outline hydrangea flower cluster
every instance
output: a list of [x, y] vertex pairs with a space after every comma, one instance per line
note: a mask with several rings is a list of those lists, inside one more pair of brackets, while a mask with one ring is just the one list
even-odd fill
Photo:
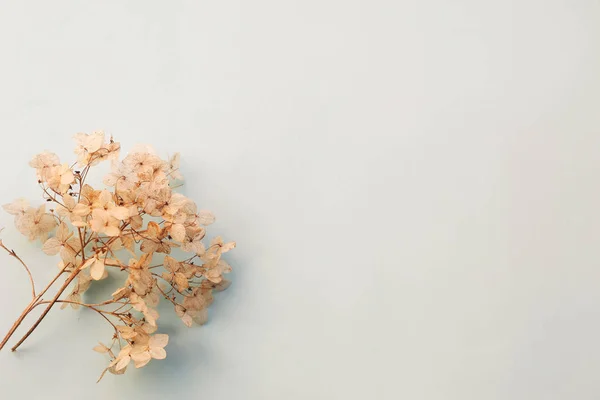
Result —
[[[123, 374], [131, 363], [138, 369], [154, 359], [164, 359], [169, 336], [157, 333], [159, 314], [156, 308], [161, 299], [171, 303], [176, 314], [187, 327], [207, 321], [207, 307], [213, 302], [213, 292], [226, 289], [230, 282], [223, 277], [232, 269], [222, 258], [223, 254], [234, 248], [236, 244], [217, 237], [205, 244], [206, 228], [216, 220], [211, 212], [199, 209], [192, 200], [174, 190], [183, 178], [179, 170], [179, 153], [164, 161], [149, 146], [138, 146], [120, 161], [120, 145], [111, 138], [107, 141], [103, 132], [80, 133], [75, 136], [77, 160], [71, 165], [61, 162], [56, 154], [47, 151], [37, 155], [29, 163], [35, 170], [45, 203], [33, 208], [26, 199], [18, 199], [3, 208], [14, 217], [16, 229], [32, 241], [41, 240], [43, 252], [50, 256], [59, 256], [58, 273], [43, 290], [37, 291], [31, 271], [19, 256], [0, 241], [0, 247], [20, 262], [28, 274], [31, 283], [32, 300], [0, 344], [1, 350], [28, 314], [38, 306], [46, 306], [37, 321], [12, 349], [16, 350], [35, 329], [54, 305], [58, 303], [61, 307], [88, 308], [106, 320], [114, 331], [111, 339], [93, 348], [97, 352], [107, 354], [111, 360], [99, 379], [106, 373]], [[123, 282], [111, 298], [99, 303], [86, 303], [82, 296], [90, 286], [107, 278], [109, 269], [114, 269]], [[111, 171], [104, 179], [105, 188], [95, 189], [86, 182], [90, 169], [104, 161], [111, 162]], [[42, 296], [63, 278], [56, 294], [46, 301]]]

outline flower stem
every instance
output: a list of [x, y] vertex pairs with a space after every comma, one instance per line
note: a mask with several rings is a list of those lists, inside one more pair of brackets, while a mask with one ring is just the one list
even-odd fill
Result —
[[33, 325], [22, 338], [18, 341], [16, 345], [11, 348], [11, 351], [16, 351], [19, 346], [26, 340], [37, 327], [48, 313], [53, 306], [68, 286], [76, 277], [79, 274], [80, 270], [79, 268], [74, 268], [72, 272], [69, 276], [65, 281], [57, 293], [40, 316]]
[[19, 317], [12, 326], [0, 344], [0, 350], [5, 346], [8, 341], [12, 336], [16, 330], [20, 325], [28, 314], [32, 309], [34, 305], [34, 301], [38, 299], [33, 299], [30, 303], [25, 309]]
[[[35, 286], [32, 274], [30, 270], [23, 260], [16, 254], [14, 250], [12, 250], [8, 249], [0, 240], [0, 247], [5, 250], [13, 257], [17, 259], [23, 266], [28, 274], [32, 289], [32, 298], [34, 299], [36, 298], [35, 287]], [[0, 348], [1, 350], [1, 345]]]
[[21, 324], [25, 318], [38, 303], [41, 298], [63, 273], [63, 270], [57, 274], [49, 284], [35, 297], [31, 301], [13, 325], [0, 344], [0, 351], [4, 347], [7, 342], [12, 336], [16, 330]]

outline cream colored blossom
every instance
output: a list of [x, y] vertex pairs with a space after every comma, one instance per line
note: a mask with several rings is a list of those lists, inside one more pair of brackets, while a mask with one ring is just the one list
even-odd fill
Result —
[[103, 233], [109, 236], [119, 236], [120, 232], [119, 226], [120, 222], [117, 218], [113, 217], [109, 212], [103, 209], [95, 208], [92, 212], [92, 218], [90, 221], [90, 226], [93, 231], [99, 233]]
[[148, 223], [146, 231], [142, 236], [143, 240], [141, 244], [140, 249], [142, 252], [150, 254], [155, 252], [160, 253], [164, 253], [169, 254], [171, 250], [170, 245], [166, 239], [169, 234], [157, 224], [153, 221]]
[[110, 172], [104, 177], [103, 182], [106, 186], [115, 187], [116, 191], [120, 192], [131, 189], [135, 187], [137, 182], [137, 176], [128, 169], [123, 163], [118, 163], [113, 165]]
[[30, 166], [36, 169], [38, 179], [45, 179], [48, 170], [52, 168], [60, 165], [60, 161], [58, 156], [54, 153], [46, 151], [35, 156], [29, 163]]
[[63, 203], [56, 206], [56, 211], [59, 216], [63, 218], [67, 218], [73, 226], [78, 227], [87, 227], [87, 221], [86, 217], [91, 213], [91, 208], [87, 205], [85, 203], [79, 202], [72, 196], [68, 195], [63, 195]]
[[65, 223], [61, 223], [59, 227], [56, 232], [55, 236], [47, 240], [42, 247], [42, 249], [46, 254], [50, 255], [54, 255], [58, 254], [61, 250], [63, 246], [67, 245], [67, 241], [74, 235], [69, 229]]
[[91, 262], [84, 264], [86, 268], [89, 266], [90, 275], [93, 280], [98, 280], [103, 279], [105, 272], [105, 264], [104, 260], [102, 256], [96, 255], [95, 257], [91, 258]]
[[202, 255], [205, 251], [205, 246], [202, 241], [205, 235], [205, 230], [202, 228], [199, 232], [196, 230], [192, 230], [188, 228], [186, 231], [186, 237], [182, 244], [181, 249], [186, 252], [192, 252], [198, 255]]
[[98, 131], [91, 134], [81, 133], [77, 133], [74, 137], [76, 144], [75, 153], [78, 157], [77, 160], [79, 165], [83, 166], [91, 162], [94, 163], [92, 159], [92, 155], [99, 150], [103, 145], [105, 137], [103, 131]]
[[29, 203], [26, 199], [22, 198], [19, 198], [12, 203], [3, 205], [4, 210], [6, 211], [10, 214], [16, 216], [22, 216], [29, 208]]
[[180, 166], [180, 153], [175, 153], [169, 160], [168, 171], [168, 175], [171, 179], [176, 180], [183, 180], [183, 177], [179, 170]]
[[45, 205], [42, 205], [36, 209], [31, 207], [26, 210], [23, 214], [15, 218], [15, 224], [21, 233], [26, 236], [32, 241], [39, 238], [41, 241], [45, 241], [48, 235], [57, 225], [57, 223], [53, 215], [45, 212]]
[[118, 160], [120, 152], [120, 144], [113, 141], [111, 136], [110, 142], [102, 146], [96, 153], [94, 159], [99, 162], [106, 160], [110, 160], [114, 161]]
[[155, 154], [140, 152], [129, 154], [123, 161], [124, 165], [130, 173], [135, 175], [140, 181], [150, 181], [158, 170], [166, 171], [167, 164]]
[[112, 364], [116, 366], [116, 370], [120, 370], [126, 368], [132, 359], [136, 368], [140, 368], [144, 366], [152, 359], [162, 359], [166, 358], [166, 352], [164, 349], [168, 343], [168, 335], [164, 334], [157, 334], [150, 337], [147, 342], [137, 344], [133, 346], [129, 345], [123, 348]]
[[151, 336], [148, 343], [134, 345], [131, 352], [131, 358], [134, 362], [136, 368], [140, 368], [144, 366], [152, 359], [156, 359], [161, 360], [166, 358], [166, 352], [164, 349], [168, 343], [169, 337], [165, 334], [156, 334]]
[[215, 217], [213, 213], [207, 210], [201, 210], [198, 214], [198, 223], [206, 226], [211, 224], [215, 222]]
[[163, 262], [166, 270], [168, 271], [163, 272], [162, 277], [167, 281], [175, 285], [180, 292], [189, 288], [189, 284], [188, 280], [194, 276], [195, 272], [195, 268], [186, 268], [186, 264], [178, 261], [170, 256], [166, 256]]
[[155, 283], [149, 268], [149, 264], [152, 258], [152, 253], [142, 255], [139, 260], [133, 259], [130, 260], [128, 269], [129, 275], [126, 284], [131, 286], [134, 292], [139, 295], [142, 296], [151, 291]]
[[55, 166], [47, 169], [44, 174], [45, 181], [47, 182], [49, 187], [57, 193], [64, 194], [70, 189], [71, 185], [75, 180], [74, 174], [70, 168], [66, 163], [61, 165]]
[[187, 327], [191, 327], [194, 322], [199, 325], [202, 325], [206, 323], [208, 319], [208, 308], [194, 309], [188, 309], [181, 305], [175, 305], [175, 311], [182, 321]]
[[121, 221], [127, 220], [130, 216], [130, 210], [125, 207], [116, 205], [112, 194], [107, 190], [103, 190], [96, 199], [92, 202], [91, 206], [92, 210], [99, 209], [106, 211], [110, 217], [117, 219]]

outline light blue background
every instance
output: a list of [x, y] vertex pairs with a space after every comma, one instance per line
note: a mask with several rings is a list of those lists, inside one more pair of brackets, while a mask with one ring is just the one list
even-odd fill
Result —
[[[2, 204], [20, 195], [38, 199], [34, 174], [26, 164], [35, 152], [50, 148], [65, 158], [71, 153], [73, 133], [101, 129], [116, 136], [126, 150], [138, 142], [151, 143], [164, 154], [181, 151], [187, 193], [218, 216], [213, 232], [239, 242], [229, 260], [235, 269], [233, 287], [217, 299], [208, 326], [187, 330], [175, 321], [163, 321], [172, 337], [166, 361], [94, 384], [106, 361], [90, 349], [111, 332], [89, 312], [53, 311], [18, 354], [0, 353], [0, 398], [5, 399], [410, 399], [505, 400], [598, 399], [600, 395], [600, 213], [600, 112], [600, 3], [594, 0], [444, 1], [323, 0], [281, 1], [2, 1], [0, 13], [0, 174]], [[2, 255], [0, 287], [0, 331], [6, 331], [29, 300], [26, 276], [13, 259]], [[55, 272], [55, 265], [17, 234], [9, 215], [1, 213], [2, 238], [28, 261], [41, 283]]]

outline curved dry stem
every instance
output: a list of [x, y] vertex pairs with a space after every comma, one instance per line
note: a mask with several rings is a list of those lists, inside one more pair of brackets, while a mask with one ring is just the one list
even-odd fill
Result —
[[60, 271], [47, 285], [28, 305], [16, 321], [0, 343], [0, 351], [5, 346], [8, 341], [29, 313], [36, 305], [39, 300], [64, 272], [65, 271]]
[[26, 340], [37, 327], [48, 313], [52, 307], [57, 301], [64, 291], [68, 286], [76, 277], [80, 271], [78, 268], [74, 269], [70, 276], [68, 277], [59, 290], [48, 306], [34, 324], [27, 332], [17, 343], [16, 345], [11, 348], [13, 352]]
[[[177, 306], [179, 304], [173, 300], [169, 297], [168, 293], [166, 293], [159, 287], [161, 286], [157, 284], [156, 286], [158, 289], [163, 295], [165, 299], [169, 300], [172, 304]], [[173, 285], [172, 288], [174, 288]]]
[[[116, 329], [116, 327], [113, 322], [108, 319], [105, 314], [111, 315], [121, 318], [113, 312], [102, 310], [95, 308], [96, 304], [88, 304], [74, 301], [64, 300], [56, 300], [55, 303], [64, 303], [73, 304], [91, 309], [99, 314], [104, 318]], [[45, 304], [50, 304], [52, 301], [43, 301], [36, 304], [33, 308], [37, 307], [38, 305]]]
[[23, 266], [28, 274], [32, 290], [32, 298], [35, 299], [36, 297], [35, 285], [32, 274], [30, 270], [24, 261], [16, 254], [14, 250], [12, 250], [8, 249], [3, 243], [0, 239], [0, 247], [7, 251], [10, 255], [18, 260]]

